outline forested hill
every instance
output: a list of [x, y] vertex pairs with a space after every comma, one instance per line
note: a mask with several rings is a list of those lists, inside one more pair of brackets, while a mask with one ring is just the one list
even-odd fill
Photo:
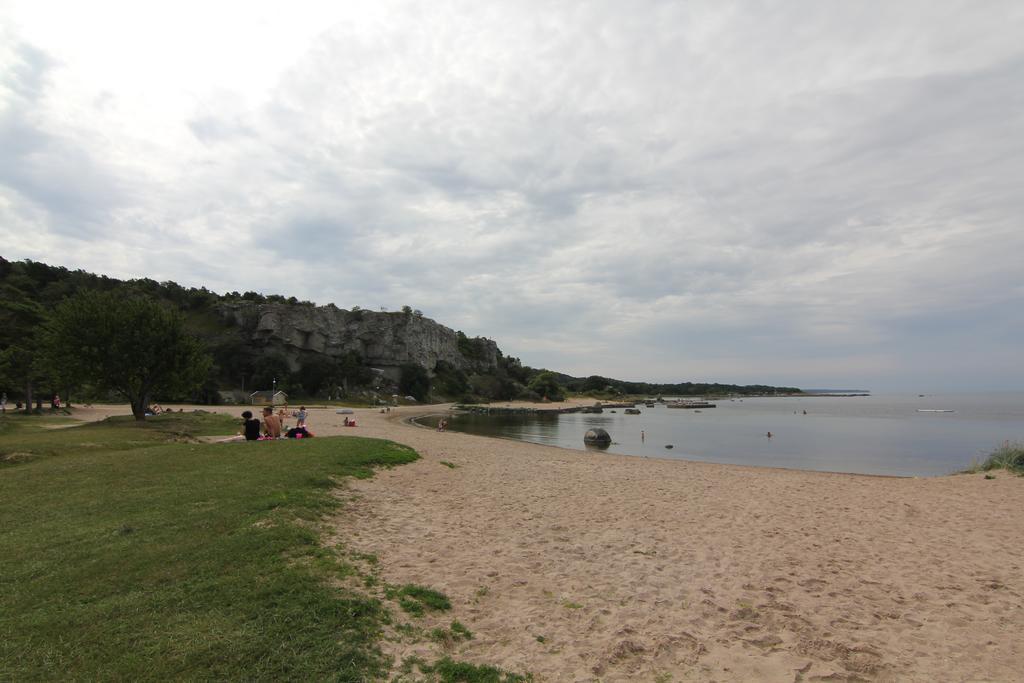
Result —
[[48, 313], [62, 301], [84, 290], [115, 291], [165, 302], [181, 312], [187, 329], [203, 342], [214, 361], [203, 388], [191, 398], [213, 403], [227, 398], [231, 391], [239, 398], [246, 392], [269, 389], [276, 378], [276, 386], [296, 396], [319, 397], [353, 395], [367, 397], [398, 391], [424, 398], [474, 399], [559, 398], [566, 391], [639, 394], [690, 395], [709, 393], [752, 393], [797, 392], [796, 388], [715, 384], [652, 384], [594, 376], [582, 378], [522, 366], [518, 358], [506, 357], [491, 339], [470, 337], [437, 323], [407, 306], [396, 312], [368, 311], [355, 306], [346, 310], [331, 304], [320, 306], [291, 297], [250, 292], [218, 294], [203, 288], [185, 288], [175, 283], [141, 279], [126, 281], [31, 261], [10, 262], [0, 257], [0, 350], [7, 358], [7, 372], [0, 365], [0, 384], [11, 396], [17, 396], [20, 384], [11, 368], [17, 347], [25, 348]]

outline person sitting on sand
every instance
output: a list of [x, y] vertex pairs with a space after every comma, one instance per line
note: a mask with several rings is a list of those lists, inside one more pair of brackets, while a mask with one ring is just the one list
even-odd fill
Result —
[[280, 438], [282, 433], [281, 422], [277, 415], [273, 414], [273, 408], [268, 406], [263, 409], [263, 431], [266, 436], [272, 438]]
[[251, 411], [246, 410], [240, 414], [244, 421], [244, 434], [245, 440], [258, 440], [260, 435], [261, 426], [260, 420], [254, 419]]
[[150, 412], [154, 415], [162, 414], [163, 410], [159, 404], [154, 404], [150, 408]]

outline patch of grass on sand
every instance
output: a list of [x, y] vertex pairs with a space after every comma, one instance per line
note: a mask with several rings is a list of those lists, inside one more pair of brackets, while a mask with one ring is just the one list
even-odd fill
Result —
[[457, 620], [453, 620], [449, 629], [439, 627], [431, 630], [429, 635], [431, 640], [437, 642], [447, 649], [451, 648], [456, 644], [460, 642], [473, 639], [473, 635], [471, 631]]
[[455, 469], [459, 466], [449, 461], [440, 461], [440, 464], [447, 467], [451, 469]]
[[413, 584], [407, 584], [399, 588], [390, 590], [387, 594], [389, 598], [398, 600], [399, 604], [406, 612], [415, 616], [422, 616], [426, 610], [443, 611], [451, 609], [451, 604], [447, 596], [439, 592], [429, 588]]
[[419, 457], [411, 450], [389, 442], [351, 437], [219, 444], [196, 443], [195, 436], [237, 432], [238, 419], [218, 415], [174, 413], [137, 423], [129, 417], [64, 429], [44, 429], [28, 422], [3, 420], [0, 454], [11, 466], [0, 469], [0, 676], [6, 680], [157, 680], [212, 679], [371, 680], [385, 676], [389, 665], [376, 644], [390, 615], [384, 604], [353, 589], [331, 587], [329, 582], [354, 570], [321, 544], [319, 521], [340, 503], [329, 493], [336, 477], [369, 475], [373, 467], [407, 463]]
[[420, 657], [409, 657], [403, 662], [402, 673], [410, 676], [417, 667], [423, 675], [412, 678], [400, 676], [394, 680], [401, 681], [412, 680], [421, 681], [425, 680], [437, 683], [524, 683], [533, 680], [531, 676], [506, 672], [493, 666], [479, 665], [454, 661], [448, 657], [444, 657], [431, 665], [424, 662]]
[[989, 472], [993, 470], [1004, 469], [1019, 475], [1024, 475], [1024, 443], [1006, 441], [996, 449], [983, 461], [973, 463], [968, 472], [974, 473], [982, 471]]

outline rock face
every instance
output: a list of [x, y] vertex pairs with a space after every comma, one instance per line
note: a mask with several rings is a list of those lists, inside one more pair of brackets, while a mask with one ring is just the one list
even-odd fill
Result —
[[494, 341], [482, 338], [472, 339], [473, 357], [468, 359], [459, 348], [459, 333], [428, 318], [399, 312], [348, 311], [331, 305], [319, 307], [273, 303], [260, 304], [243, 302], [219, 304], [217, 312], [227, 323], [240, 328], [247, 341], [265, 353], [275, 353], [285, 358], [295, 371], [300, 367], [303, 359], [320, 353], [339, 358], [349, 352], [357, 352], [367, 365], [384, 370], [386, 374], [397, 377], [399, 366], [410, 363], [420, 365], [432, 373], [438, 361], [445, 361], [453, 367], [469, 372], [487, 370], [497, 365], [500, 352]]

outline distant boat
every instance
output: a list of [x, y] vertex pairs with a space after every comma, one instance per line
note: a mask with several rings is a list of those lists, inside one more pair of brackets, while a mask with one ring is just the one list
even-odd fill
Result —
[[956, 411], [952, 409], [917, 409], [917, 412], [940, 413], [952, 413]]

